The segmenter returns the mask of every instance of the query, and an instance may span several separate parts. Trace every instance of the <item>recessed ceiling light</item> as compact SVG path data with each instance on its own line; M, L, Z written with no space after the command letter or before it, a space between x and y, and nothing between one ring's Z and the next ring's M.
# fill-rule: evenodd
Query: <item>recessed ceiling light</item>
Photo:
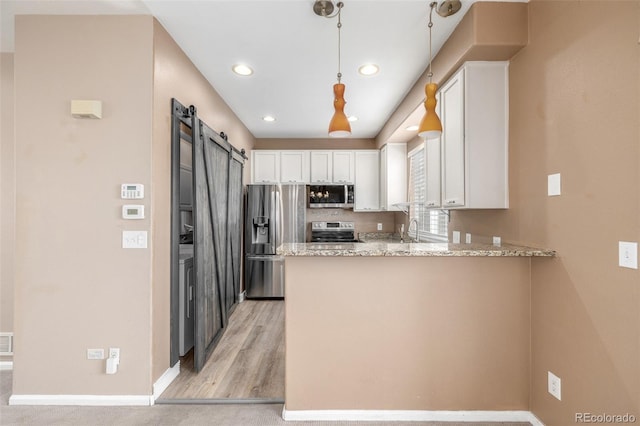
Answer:
M363 64L358 68L358 72L363 75L368 76L373 75L378 73L379 69L379 67L375 64Z
M253 71L250 67L244 64L235 64L232 68L233 72L234 72L239 75L246 76L250 75L254 72Z
M406 130L409 131L416 131L420 128L419 127L418 125L413 125L406 127Z
M275 117L268 115L266 115L262 117L262 120L266 122L272 122L276 121Z
M348 119L349 122L354 122L358 120L358 117L354 116L349 116Z

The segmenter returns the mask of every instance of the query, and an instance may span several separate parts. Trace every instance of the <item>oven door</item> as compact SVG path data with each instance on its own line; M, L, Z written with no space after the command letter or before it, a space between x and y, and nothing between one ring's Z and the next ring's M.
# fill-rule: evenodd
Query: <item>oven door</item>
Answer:
M311 237L311 242L323 242L332 243L353 242L357 242L354 235L354 231L342 231L320 230L313 230Z

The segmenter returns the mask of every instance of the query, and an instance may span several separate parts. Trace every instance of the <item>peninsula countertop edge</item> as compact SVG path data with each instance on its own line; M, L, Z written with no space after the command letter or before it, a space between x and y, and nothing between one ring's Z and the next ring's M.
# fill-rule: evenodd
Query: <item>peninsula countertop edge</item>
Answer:
M437 243L407 243L379 241L373 242L343 243L286 243L277 248L277 254L285 256L330 257L381 257L385 256L406 257L553 257L557 254L554 250L507 244L496 246L490 244L474 243L469 244Z

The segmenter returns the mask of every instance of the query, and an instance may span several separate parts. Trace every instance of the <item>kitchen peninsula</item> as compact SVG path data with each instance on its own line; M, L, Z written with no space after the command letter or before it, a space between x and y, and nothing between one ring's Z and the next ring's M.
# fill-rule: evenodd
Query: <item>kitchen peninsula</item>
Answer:
M284 415L286 419L429 419L427 413L451 411L525 412L529 410L531 262L553 261L554 251L507 245L500 247L480 244L378 242L339 244L286 244L278 249L285 257L286 329L286 390Z

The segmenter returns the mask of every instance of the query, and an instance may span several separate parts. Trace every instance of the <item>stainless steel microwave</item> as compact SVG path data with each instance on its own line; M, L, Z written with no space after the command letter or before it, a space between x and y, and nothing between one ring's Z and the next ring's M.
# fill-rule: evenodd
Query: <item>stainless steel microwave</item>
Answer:
M354 185L344 185L307 185L308 205L311 208L342 208L349 209L354 207Z

